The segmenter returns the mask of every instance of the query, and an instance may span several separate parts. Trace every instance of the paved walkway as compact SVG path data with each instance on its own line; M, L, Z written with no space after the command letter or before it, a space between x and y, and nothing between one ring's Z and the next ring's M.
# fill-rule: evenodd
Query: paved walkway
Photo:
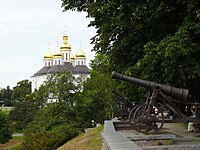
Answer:
M196 133L192 132L188 133L187 126L187 124L185 123L165 123L163 129L165 132L168 132L176 135L178 139L179 138L190 138L199 137L200 139L200 133Z
M163 129L157 133L156 132L157 136L159 133L160 135L164 134L175 135L175 139L174 137L173 142L174 140L173 144L161 145L155 145L149 141L135 141L135 143L143 149L146 150L200 150L200 133L196 133L192 132L188 133L187 126L187 124L185 123L165 123ZM117 132L119 132L123 134L124 136L129 137L133 136L131 137L137 136L142 134L134 130L121 130ZM151 135L150 133L149 135Z

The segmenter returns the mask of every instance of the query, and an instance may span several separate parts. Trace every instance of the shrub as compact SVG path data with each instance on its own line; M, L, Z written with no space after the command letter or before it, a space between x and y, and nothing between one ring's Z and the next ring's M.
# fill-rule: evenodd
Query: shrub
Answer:
M64 124L57 125L48 130L43 128L43 127L35 125L36 126L31 126L31 129L25 131L25 140L22 145L21 149L24 150L32 150L36 149L49 150L55 149L71 139L77 136L80 132L76 125L72 124L62 123Z
M12 134L9 128L9 123L8 125L7 117L6 113L0 110L0 143L6 143L8 140L12 138Z

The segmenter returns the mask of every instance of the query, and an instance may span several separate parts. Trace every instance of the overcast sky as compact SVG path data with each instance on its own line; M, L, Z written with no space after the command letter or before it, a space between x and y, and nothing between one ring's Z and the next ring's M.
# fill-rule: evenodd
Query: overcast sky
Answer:
M61 0L44 0L46 1L38 0L0 0L0 68L0 87L4 88L8 85L11 87L16 86L17 82L26 79L32 80L29 78L36 72L43 67L43 57L49 46L51 52L55 52L58 45L62 44L62 37L65 31L65 29L69 37L69 42L72 48L72 52L75 54L78 50L80 46L85 53L87 58L87 64L94 58L94 54L91 50L93 46L90 44L90 40L96 33L94 28L88 28L87 26L90 20L91 19L86 18L86 13L73 12L69 11L63 12L61 6Z

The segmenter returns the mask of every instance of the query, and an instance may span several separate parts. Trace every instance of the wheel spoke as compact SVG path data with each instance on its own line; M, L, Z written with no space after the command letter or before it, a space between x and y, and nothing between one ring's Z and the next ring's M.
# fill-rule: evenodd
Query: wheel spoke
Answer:
M132 109L129 115L129 120L132 125L134 125L136 130L142 132L147 132L153 129L153 130L158 131L163 127L164 123L164 116L160 108L155 106L151 109L150 113L149 113L143 109L145 108L141 106L137 106L139 107Z

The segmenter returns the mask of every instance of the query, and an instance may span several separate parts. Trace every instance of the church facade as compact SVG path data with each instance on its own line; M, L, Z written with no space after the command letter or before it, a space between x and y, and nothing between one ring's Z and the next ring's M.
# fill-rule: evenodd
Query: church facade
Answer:
M63 36L63 42L61 46L52 54L48 48L48 50L46 54L45 54L43 58L44 66L32 76L31 75L32 85L32 91L38 90L41 85L46 81L48 76L54 73L59 72L69 71L74 77L77 77L81 75L85 75L87 78L90 77L90 70L86 65L86 56L84 52L83 52L81 48L79 48L78 52L74 55L72 52L70 44L68 42L68 37L66 33Z

